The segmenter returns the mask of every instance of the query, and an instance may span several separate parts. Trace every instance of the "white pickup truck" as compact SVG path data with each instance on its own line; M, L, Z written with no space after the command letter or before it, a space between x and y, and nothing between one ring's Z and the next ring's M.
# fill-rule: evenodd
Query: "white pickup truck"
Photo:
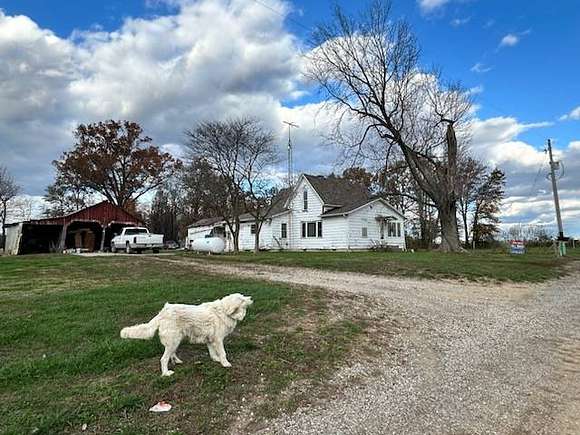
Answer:
M149 233L148 229L143 227L125 227L120 234L116 235L111 241L111 252L115 253L118 251L123 250L127 253L137 252L138 253L144 250L153 250L153 252L158 252L163 246L163 234L153 234Z

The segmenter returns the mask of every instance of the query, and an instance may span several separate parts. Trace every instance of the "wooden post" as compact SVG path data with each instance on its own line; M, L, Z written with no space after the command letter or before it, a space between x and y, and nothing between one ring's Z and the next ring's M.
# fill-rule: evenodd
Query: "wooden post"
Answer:
M63 224L63 227L61 233L59 242L58 249L61 253L63 252L65 248L66 236L68 228L68 224Z
M104 247L106 231L106 227L104 226L102 226L102 236L100 246L100 252L104 252Z

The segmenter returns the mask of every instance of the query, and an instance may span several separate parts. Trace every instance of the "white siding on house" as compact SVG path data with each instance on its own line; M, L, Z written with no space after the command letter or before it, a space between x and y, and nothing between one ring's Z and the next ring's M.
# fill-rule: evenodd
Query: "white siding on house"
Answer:
M347 218L343 216L338 216L334 217L327 217L323 218L323 237L321 241L321 245L316 249L347 249L348 244L347 231Z
M321 220L323 202L307 180L303 177L295 190L295 194L290 203L290 207L292 211L291 222L292 223L289 236L289 249L320 249L321 243L318 237L302 237L302 222L317 222ZM305 190L308 194L308 209L304 211L303 202L303 195ZM325 233L323 223L323 238Z
M251 234L251 225L254 223L247 222L243 222L240 224L239 245L239 250L252 250L254 247L254 234Z
M376 200L346 214L322 217L322 213L332 210L332 206L324 205L322 199L303 175L294 191L294 195L287 204L289 211L272 217L263 224L260 234L260 249L317 250L329 250L368 249L378 244L385 244L405 249L404 224L404 219L399 213L382 200ZM240 250L254 250L255 237L251 232L252 222L241 222L239 242ZM381 224L376 217L392 217L394 222L399 223L401 227L401 236L390 237L385 229L385 239L380 240L380 230ZM318 234L318 222L322 222L322 237L302 237L302 223L314 222ZM210 232L212 226L204 227L190 228L188 239L195 237L203 237ZM227 233L226 246L226 251L234 250L231 236ZM287 236L284 240L281 236L281 223L287 223ZM308 199L308 208L304 210L304 194L306 190ZM223 222L215 225L224 226ZM366 236L362 235L364 227Z
M289 221L289 213L283 213L272 218L270 229L271 233L272 241L271 245L273 250L285 249L289 249L289 238L290 234ZM281 229L281 224L286 222L287 226L287 238L282 238Z
M392 246L397 246L402 249L405 249L404 222L402 218L390 207L385 204L381 201L376 201L366 205L359 209L350 213L348 219L348 230L349 236L348 249L367 249L379 244L386 244ZM401 236L389 237L386 227L384 233L384 239L380 239L380 222L375 219L381 216L390 216L394 218L392 222L399 223L401 227ZM366 228L367 237L363 237L363 228Z
M251 226L255 223L251 222L243 222L240 224L239 245L240 250L253 250L255 245L255 234L251 234ZM272 226L270 220L266 220L262 225L260 233L260 249L272 249Z

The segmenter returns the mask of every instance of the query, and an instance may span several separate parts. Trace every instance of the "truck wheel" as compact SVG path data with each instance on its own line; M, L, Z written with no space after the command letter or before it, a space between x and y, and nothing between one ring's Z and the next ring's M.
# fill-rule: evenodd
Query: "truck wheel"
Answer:
M158 254L160 252L159 249L154 249L152 251L154 254Z
M111 245L111 253L116 253L117 251L116 247L114 246L116 245Z
M130 242L126 242L125 252L128 254L131 254L132 252L132 250L129 243Z

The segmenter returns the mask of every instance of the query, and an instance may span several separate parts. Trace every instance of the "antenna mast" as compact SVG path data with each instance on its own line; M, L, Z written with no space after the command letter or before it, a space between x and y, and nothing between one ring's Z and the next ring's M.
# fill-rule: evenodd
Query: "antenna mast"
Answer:
M292 187L294 181L293 178L293 153L291 137L291 128L300 128L297 124L287 121L283 121L283 123L288 125L288 187Z

